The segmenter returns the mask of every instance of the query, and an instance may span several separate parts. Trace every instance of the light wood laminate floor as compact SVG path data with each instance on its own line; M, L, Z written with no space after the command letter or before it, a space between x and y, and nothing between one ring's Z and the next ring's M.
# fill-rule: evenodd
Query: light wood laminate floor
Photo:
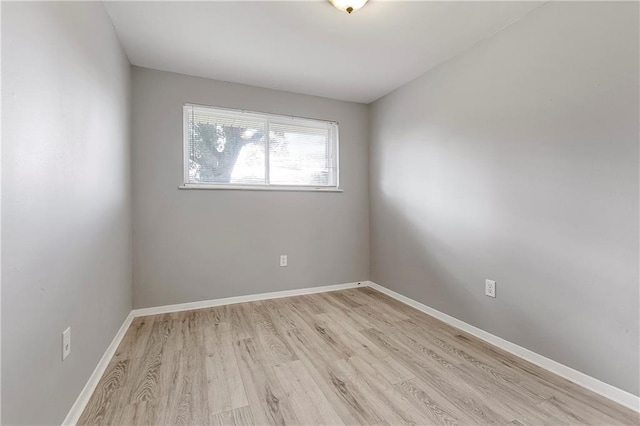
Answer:
M266 424L350 424L453 424L549 425L572 424L639 424L638 414L441 322L368 287L135 318L79 420L81 424L141 425Z

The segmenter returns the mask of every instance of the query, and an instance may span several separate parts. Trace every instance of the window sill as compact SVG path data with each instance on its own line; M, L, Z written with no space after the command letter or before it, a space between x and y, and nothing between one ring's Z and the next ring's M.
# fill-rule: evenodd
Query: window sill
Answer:
M303 186L282 186L272 185L268 186L256 185L227 185L205 184L184 184L178 187L179 189L198 190L221 190L266 191L276 191L299 192L335 192L339 193L343 192L343 189L336 187L325 187Z

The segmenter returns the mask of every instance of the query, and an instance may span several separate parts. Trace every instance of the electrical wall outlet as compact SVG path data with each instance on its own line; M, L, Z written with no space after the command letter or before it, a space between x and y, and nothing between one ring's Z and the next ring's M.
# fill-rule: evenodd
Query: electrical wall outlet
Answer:
M287 255L280 255L280 267L286 267L288 263L288 259Z
M70 327L68 327L62 334L62 360L66 359L66 357L70 354L71 350L71 337L70 333L71 333Z
M495 281L486 279L485 282L485 295L491 297L495 298L496 296L496 283Z

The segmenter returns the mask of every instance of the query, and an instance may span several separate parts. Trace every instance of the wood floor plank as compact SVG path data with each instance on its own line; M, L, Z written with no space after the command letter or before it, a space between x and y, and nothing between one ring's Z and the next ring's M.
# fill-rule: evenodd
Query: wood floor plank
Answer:
M243 339L235 342L234 349L251 411L256 424L263 425L275 425L300 424L291 407L280 382L277 378L273 369L265 359L266 354L255 339Z
M367 307L371 310L382 313L387 319L393 322L401 321L410 319L410 316L406 315L405 310L398 309L389 303L387 299L381 299L377 297L373 297L370 293L362 291L364 288L355 288L346 290L343 292L353 300L357 301L361 307Z
M151 316L146 317L140 317L134 318L129 328L126 332L114 355L113 360L121 360L126 359L141 358L152 329L155 319Z
M297 356L283 337L270 315L268 310L263 306L261 302L257 302L248 305L251 320L254 324L257 336L262 346L267 350L268 356L271 360L271 365L277 365L297 360Z
M108 424L112 418L118 414L125 404L121 404L122 398L122 394L127 391L124 387L125 380L131 373L131 364L129 360L115 360L111 362L102 378L99 382L86 407L79 419L78 424L83 425Z
M135 318L105 371L78 422L84 425L198 425L425 424L461 425L492 424L511 425L640 424L639 414L370 288L360 287L346 290L208 308Z
M204 362L206 377L206 389L208 397L208 405L209 414L213 414L231 410L248 405L246 394L234 350L234 345L230 334L204 333L204 347L206 356Z
M277 299L267 300L263 302L263 306L267 309L272 320L278 327L281 332L286 330L295 329L298 325L301 319L297 319L292 313L293 305L300 303L295 297L296 301L289 302L288 299Z
M316 317L324 321L329 329L346 341L354 349L353 354L367 362L381 374L391 383L398 383L415 377L415 375L401 364L390 357L360 332L351 328L348 324L337 320L329 314L319 314Z
M329 328L327 322L318 315L313 315L302 318L308 327L300 327L299 330L306 331L311 330L311 334L307 336L312 340L316 340L316 345L322 348L326 348L325 352L333 352L336 358L346 358L355 355L354 349L350 343L345 341L343 337Z
M512 354L465 333L454 334L455 339L477 346L497 359L506 369L518 371L525 374L529 378L542 386L553 390L557 396L561 396L567 400L574 401L590 406L616 420L617 423L630 424L640 424L640 414L567 380Z
M327 307L325 303L320 298L316 297L318 295L304 295L299 297L300 304L304 305L305 309L312 315L326 313L327 311Z
M333 303L343 307L345 309L350 309L357 308L363 306L363 304L358 302L348 295L347 295L345 291L338 292L330 292L326 293L327 297L333 301Z
M288 331L287 335L292 346L316 383L334 407L341 418L346 424L380 424L384 422L375 414L368 397L355 388L351 383L347 383L343 374L334 366L333 361L340 358L335 356L335 352L324 345L322 341L316 339L312 331L306 323L301 323L298 328Z
M431 361L427 361L390 337L375 329L370 329L362 332L381 348L385 350L414 372L420 378L433 385L435 390L444 396L449 398L462 410L474 416L474 422L480 424L502 424L512 420L502 416L485 403L483 394L449 373L446 367L438 365ZM449 380L453 380L454 385Z
M181 312L172 322L171 326L172 330L166 344L170 348L175 351L179 351L196 347L203 347L203 337L204 318L203 313L199 310Z
M508 383L516 387L519 392L525 391L540 398L548 399L559 394L569 400L575 399L596 406L598 410L608 414L618 422L627 423L639 423L638 414L609 400L552 373L459 330L453 328L435 319L425 315L426 319L413 318L398 324L398 331L418 338L427 339L434 345L452 353L460 358L459 365L468 371L476 371L481 370L506 384ZM431 327L424 327L425 321Z
M232 335L232 339L235 341L256 337L256 331L249 315L249 311L246 306L248 304L233 304L225 306L231 327Z
M542 384L531 376L516 368L505 368L505 363L474 343L465 339L451 339L435 330L421 326L411 319L397 324L396 331L415 339L432 348L448 353L457 358L457 365L466 370L482 376L492 378L508 385L514 386L522 392L530 394L530 397L538 400L550 398L557 393L550 387ZM514 367L517 360L513 360Z
M253 426L255 424L251 410L248 405L240 408L212 415L209 424L213 426Z
M552 417L556 418L565 424L592 424L596 425L609 424L620 424L636 425L640 424L640 417L631 415L627 418L623 418L616 413L612 416L607 413L577 399L571 398L564 395L560 395L548 399L537 405L538 410ZM526 423L529 419L516 419Z
M538 423L542 425L585 425L590 424L590 421L576 414L555 397L553 397L542 402L536 406L543 418ZM528 423L528 419L521 421L518 419L513 420L519 424ZM592 418L591 423L595 423L596 419ZM611 422L609 421L601 424L608 424ZM597 424L600 424L599 420Z
M500 404L505 404L509 407L516 407L520 411L529 411L531 419L535 419L537 410L532 406L556 394L550 387L544 386L519 373L510 371L472 347L454 346L428 331L408 326L408 322L402 322L400 327L396 329L396 335L400 340L409 344L414 340L418 347L423 345L444 356L449 355L448 360L461 370L463 374L469 381L486 385L482 387L493 394L506 396L500 398Z
M371 328L372 326L366 319L362 318L355 312L351 309L337 303L335 299L330 297L328 293L322 293L313 296L320 300L325 308L326 313L330 314L342 322L347 323L354 329L359 330Z
M284 390L296 416L300 420L301 424L310 425L340 425L344 423L311 376L301 361L297 360L292 362L279 365L274 367L275 372L281 383L286 383L287 385Z
M132 359L132 380L130 388L129 403L137 403L143 401L154 399L160 396L159 387L160 369L162 365L163 353L166 350L165 343L169 338L172 330L171 327L173 321L169 315L156 316L150 335L141 357Z
M167 397L164 397L151 400L146 400L126 405L115 415L117 415L112 422L99 423L106 425L165 425L162 421L162 417L164 413L167 400Z
M353 366L358 357L354 357L347 359L342 359L334 362L334 364L339 370L344 380L348 385L353 387L358 394L364 395L374 413L386 423L391 425L402 424L422 424L423 415L408 404L401 404L402 399L399 393L392 389L391 384L381 385L385 381L380 381L374 376L364 373L359 369Z
M500 376L485 374L484 369L477 372L470 372L456 363L456 359L451 355L432 345L426 346L404 334L403 330L398 330L394 335L395 340L423 356L423 359L430 359L442 366L442 371L449 373L444 377L451 383L456 384L456 388L463 388L462 383L473 388L483 394L489 396L486 400L493 410L499 413L506 418L515 418L519 416L538 423L544 423L544 418L534 406L544 399L515 382L505 380Z
M156 416L158 421L168 425L208 424L209 418L208 394L202 390L208 389L206 376L201 373L206 370L204 350L202 346L186 347L175 354L174 361L177 365L177 370L171 381L172 391L165 394L166 402L161 416Z
M396 384L395 387L415 404L424 409L424 414L433 424L448 425L474 424L474 420L467 417L448 401L436 392L430 391L429 387L416 378L416 379L407 380Z

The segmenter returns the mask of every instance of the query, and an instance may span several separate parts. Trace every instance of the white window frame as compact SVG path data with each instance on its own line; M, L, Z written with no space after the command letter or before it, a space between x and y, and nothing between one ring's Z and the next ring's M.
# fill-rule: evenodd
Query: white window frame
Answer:
M340 192L344 191L340 188L339 149L339 129L338 122L301 117L281 115L197 104L185 103L183 107L183 184L178 187L182 189L236 190L281 191ZM189 181L189 107L207 108L214 110L216 115L234 117L240 114L245 117L264 121L267 135L269 131L268 123L300 125L325 129L329 123L329 137L336 143L329 143L330 157L335 168L335 182L331 185L323 186L301 185L279 185L267 183L258 185L206 183L193 183ZM265 171L267 179L269 175L269 138L267 137L265 149Z

